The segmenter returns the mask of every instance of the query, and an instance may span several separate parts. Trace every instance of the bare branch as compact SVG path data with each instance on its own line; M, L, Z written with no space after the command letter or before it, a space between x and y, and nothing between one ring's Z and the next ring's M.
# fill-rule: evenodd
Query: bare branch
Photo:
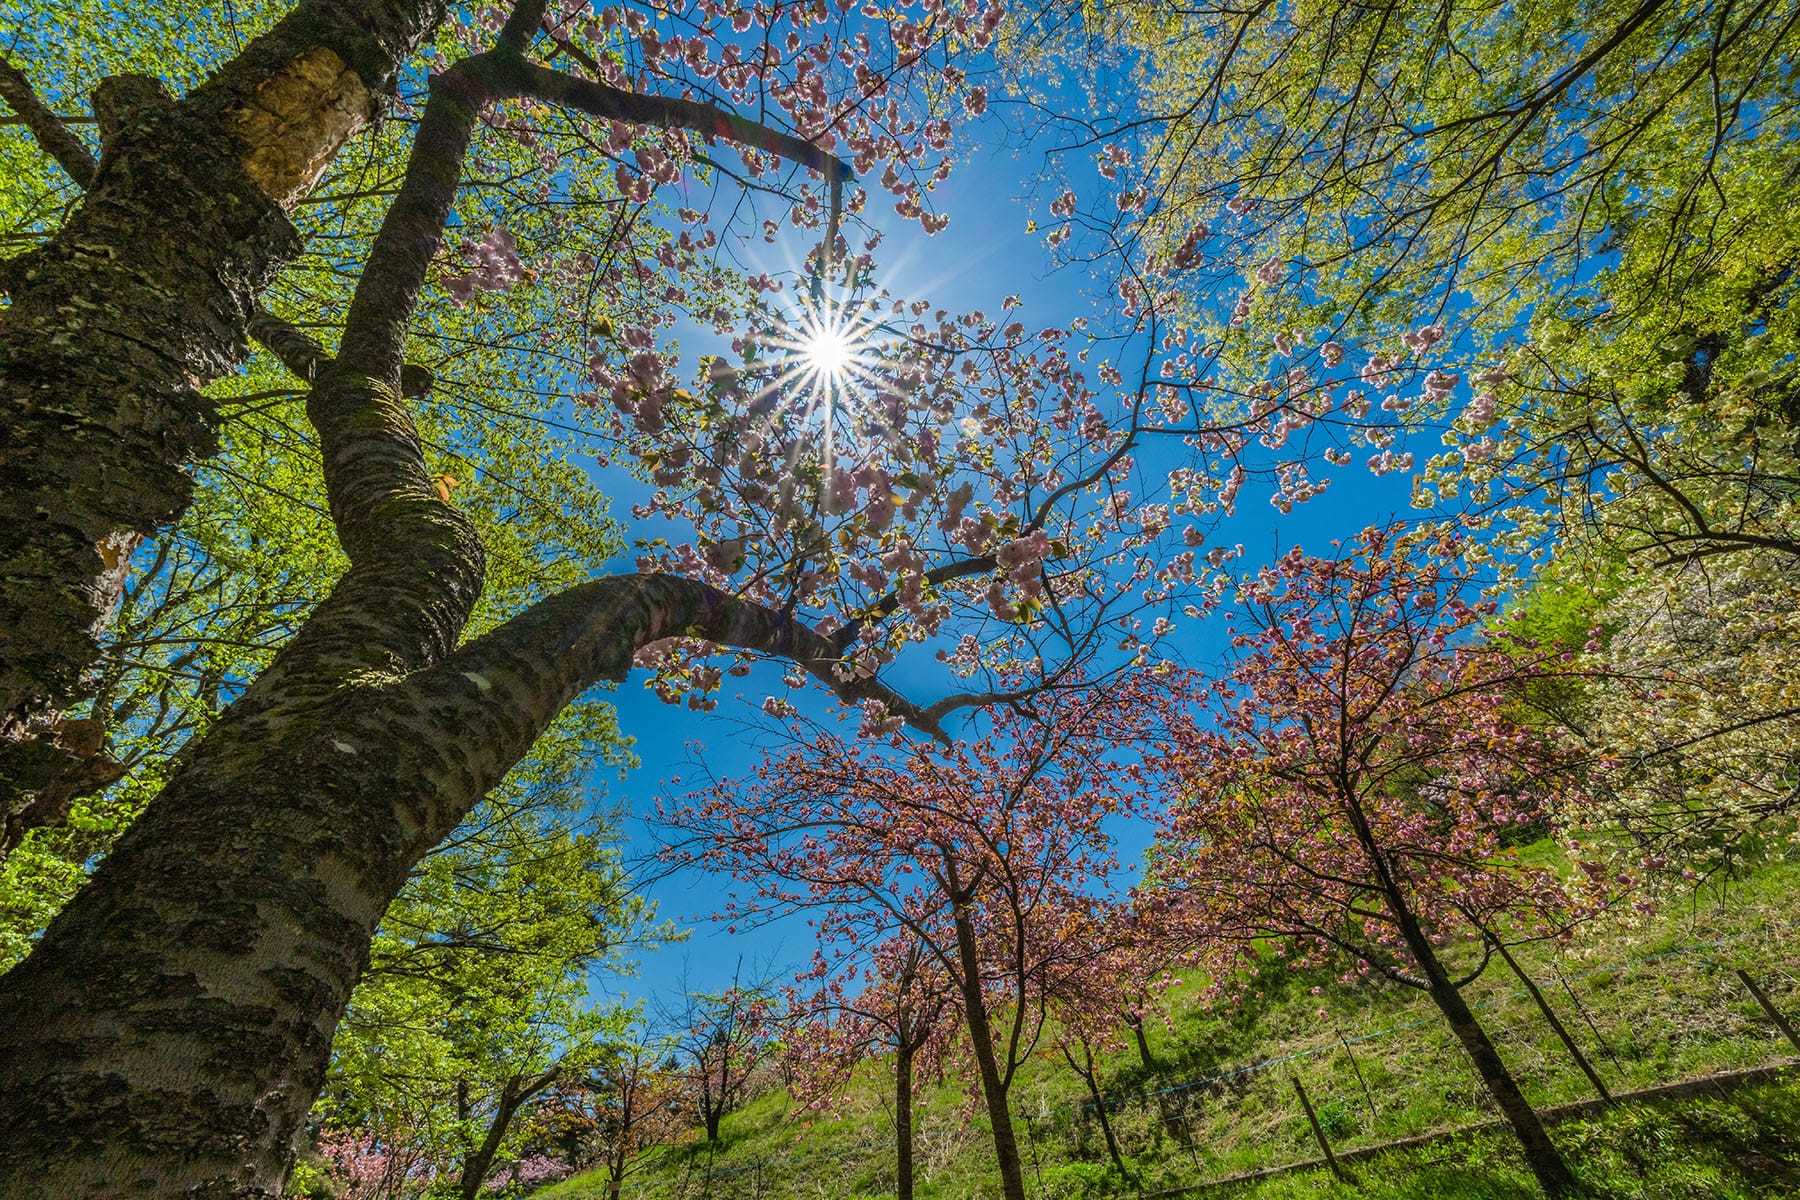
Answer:
M259 306L253 314L248 327L249 335L273 354L289 372L308 384L314 383L334 363L332 357L318 341L302 330ZM422 397L430 391L435 381L432 371L424 366L408 363L402 366L401 395L408 398Z

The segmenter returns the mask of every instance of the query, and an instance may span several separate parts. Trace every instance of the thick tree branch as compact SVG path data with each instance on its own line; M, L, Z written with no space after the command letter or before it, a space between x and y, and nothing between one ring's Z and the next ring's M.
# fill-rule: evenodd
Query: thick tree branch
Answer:
M39 97L24 74L4 58L0 56L0 96L18 115L39 145L73 179L84 188L91 183L98 168L98 161L87 147Z
M520 81L522 94L601 118L632 124L689 131L768 152L810 168L829 179L850 183L855 177L850 165L806 140L747 119L714 106L686 99L637 93L539 66L528 65Z
M486 104L514 93L507 82L523 65L515 53L493 51L464 60L433 79L399 191L376 235L353 294L337 358L327 366L313 359L309 339L271 328L296 368L318 373L306 410L320 440L321 464L334 528L351 566L324 603L241 701L247 709L293 693L297 677L319 686L364 670L403 674L434 664L452 649L483 586L485 552L471 520L436 493L411 414L399 394L406 337L429 266L440 248L478 113ZM526 0L507 27L518 26L521 12L533 27L541 17L543 0Z
M121 594L131 551L138 541L179 516L190 500L192 464L215 454L217 414L197 386L236 369L257 295L301 251L301 240L282 209L304 195L347 139L371 118L402 62L444 15L437 0L303 0L184 100L172 100L153 79L117 77L104 81L94 97L104 148L101 170L11 71L6 95L50 153L90 190L61 229L4 273L11 304L0 321L0 451L7 459L8 485L0 494L0 810L11 811L70 762L51 742L61 715L88 696L99 637Z
M544 601L446 659L438 671L459 674L488 667L515 673L529 667L543 693L543 711L551 717L583 690L603 680L623 681L640 648L672 637L691 637L725 647L753 650L791 660L850 703L879 699L892 712L933 737L943 737L932 713L951 706L920 707L842 659L829 638L779 610L737 597L701 582L663 573L607 577L582 584Z
M828 638L780 611L747 601L700 582L662 573L605 577L583 583L539 603L402 684L420 707L439 710L440 721L461 731L455 748L420 747L421 754L456 752L457 793L477 797L496 783L570 701L600 681L625 679L640 648L674 637L691 637L725 647L753 650L790 659L850 703L878 699L892 713L933 738L944 737L938 722L946 706L919 707L869 675L852 673ZM421 815L422 824L447 832L463 814L449 811Z

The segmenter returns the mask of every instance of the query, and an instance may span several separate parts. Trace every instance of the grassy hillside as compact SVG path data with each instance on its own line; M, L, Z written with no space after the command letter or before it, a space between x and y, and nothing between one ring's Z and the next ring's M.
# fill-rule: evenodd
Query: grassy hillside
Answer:
M1138 1185L1151 1194L1318 1157L1292 1081L1300 1079L1335 1150L1341 1152L1481 1122L1495 1116L1473 1073L1423 996L1389 984L1342 985L1333 978L1271 967L1256 981L1262 992L1234 1014L1207 1009L1194 986L1177 990L1171 1023L1151 1028L1154 1069L1126 1042L1108 1062L1106 1090L1113 1123ZM1775 1003L1800 1021L1800 931L1793 914L1800 868L1781 866L1705 889L1638 928L1594 928L1570 948L1528 947L1518 954L1610 1089L1618 1092L1786 1060L1794 1053L1734 973L1739 966L1752 972ZM1629 1106L1557 1126L1555 1136L1582 1173L1622 1195L1737 1196L1800 1193L1800 1077L1784 1078L1723 1097ZM784 1094L772 1091L726 1120L718 1146L691 1143L668 1150L626 1190L634 1200L880 1197L892 1188L892 1134L880 1064L870 1064L839 1111L826 1116L794 1113ZM1535 1195L1512 1141L1501 1130L1442 1141L1353 1165L1361 1190L1333 1184L1326 1173L1298 1173L1230 1188L1240 1196L1481 1196ZM1014 1105L1030 1183L1045 1197L1084 1197L1131 1191L1112 1168L1080 1082L1046 1049L1014 1088ZM1548 1106L1592 1099L1593 1089L1512 975L1497 961L1469 994L1533 1104ZM987 1127L960 1080L926 1090L917 1143L925 1197L960 1198L995 1194ZM598 1177L576 1177L538 1195L571 1199L602 1194Z

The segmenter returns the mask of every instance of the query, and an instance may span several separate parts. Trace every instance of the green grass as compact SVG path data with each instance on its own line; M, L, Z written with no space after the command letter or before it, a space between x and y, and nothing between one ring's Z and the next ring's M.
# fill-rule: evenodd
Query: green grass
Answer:
M1142 1187L1151 1192L1313 1158L1319 1153L1293 1095L1290 1072L1301 1078L1336 1149L1345 1151L1491 1119L1493 1111L1466 1060L1422 995L1389 984L1341 985L1330 975L1289 970L1271 963L1239 1010L1208 1009L1195 985L1177 990L1170 1025L1150 1029L1159 1069L1147 1071L1127 1043L1114 1053L1106 1076L1115 1129ZM1775 866L1701 894L1636 927L1595 927L1569 947L1529 946L1517 954L1615 1092L1786 1059L1792 1052L1732 973L1739 965L1753 971L1778 1005L1800 1018L1800 930L1792 920L1800 868ZM1553 1136L1589 1181L1606 1195L1680 1197L1800 1194L1793 1164L1800 1161L1800 1082L1745 1091L1739 1098L1620 1109L1600 1119L1558 1125ZM851 1087L841 1112L797 1114L775 1090L725 1120L720 1145L668 1149L625 1193L632 1200L763 1200L891 1196L892 1143L881 1064L872 1064ZM1109 1195L1121 1187L1079 1084L1047 1047L1022 1073L1011 1098L1030 1188L1048 1200ZM1356 1167L1365 1187L1355 1192L1308 1173L1230 1189L1243 1196L1536 1196L1510 1137L1498 1133L1391 1155ZM1530 1100L1541 1107L1591 1098L1593 1090L1512 976L1497 962L1467 993ZM924 1087L916 1153L925 1197L962 1200L997 1195L988 1130L963 1082ZM538 1194L572 1200L600 1194L597 1182L578 1177Z
M1800 1075L1778 1083L1744 1088L1726 1097L1707 1097L1669 1103L1624 1105L1594 1119L1558 1124L1553 1133L1583 1184L1596 1196L1656 1200L1739 1200L1800 1194ZM1528 1200L1539 1195L1510 1138L1499 1132L1453 1139L1410 1151L1388 1153L1349 1165L1355 1184L1340 1183L1325 1171L1297 1172L1263 1182L1218 1188L1212 1194L1248 1200L1315 1200L1322 1197L1362 1200Z

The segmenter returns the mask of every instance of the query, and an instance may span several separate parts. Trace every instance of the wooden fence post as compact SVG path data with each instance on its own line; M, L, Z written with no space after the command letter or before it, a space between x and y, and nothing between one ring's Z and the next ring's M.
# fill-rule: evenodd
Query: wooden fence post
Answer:
M1588 1027L1602 1050L1618 1068L1624 1069L1617 1053L1607 1038L1603 1036L1590 1013L1573 989L1569 980L1559 969L1557 975L1559 981L1569 999Z
M1800 1036L1792 1025L1780 1012L1750 974L1745 969L1737 969L1736 973L1764 1011L1784 1035L1797 1052L1800 1053Z
M1497 936L1490 935L1490 942L1506 964L1524 986L1539 1010L1605 1104L1613 1104L1613 1098L1606 1086L1567 1030L1536 984L1523 970Z
M1336 1177L1346 1183L1353 1183L1351 1177L1337 1160L1307 1095L1296 1073L1290 1071L1290 1079L1299 1099L1316 1140L1330 1168Z
M1372 1118L1378 1118L1379 1111L1356 1057L1350 1047L1347 1037L1340 1028L1340 1043L1350 1061L1364 1093Z

